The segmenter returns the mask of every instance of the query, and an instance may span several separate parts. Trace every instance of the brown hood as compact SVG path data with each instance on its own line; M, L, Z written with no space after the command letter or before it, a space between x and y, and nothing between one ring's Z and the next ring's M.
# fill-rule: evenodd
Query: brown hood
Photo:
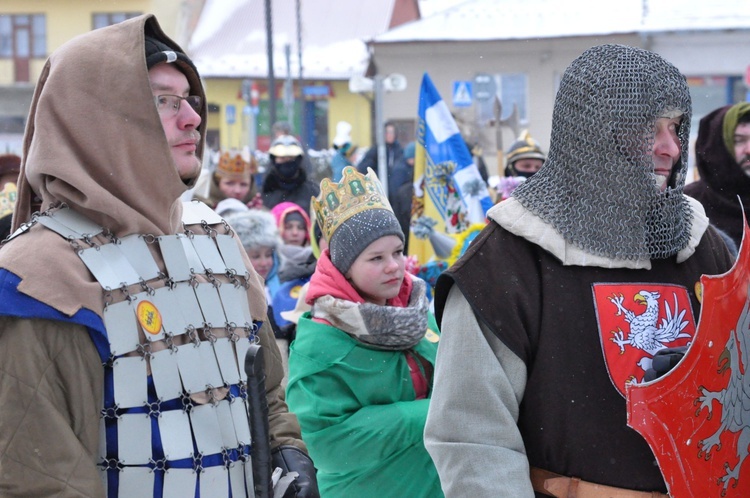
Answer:
M55 51L47 61L35 89L24 140L24 150L13 229L30 219L35 194L42 200L42 210L59 200L120 237L133 233L172 234L181 231L182 206L179 197L189 186L179 178L152 96L145 57L144 35L148 34L181 51L180 47L163 34L154 16L147 15L76 37ZM74 313L82 305L100 313L101 290L66 241L36 224L31 231L6 244L0 252L0 265L22 278L19 290L68 314ZM183 65L179 68L187 75L193 93L205 97L198 75ZM204 142L202 138L196 154L202 157ZM206 113L204 105L201 130L205 127ZM199 166L189 184L193 184L200 171ZM55 273L51 281L50 270L54 263Z
M75 38L53 53L45 65L36 87L26 130L19 196L14 227L29 219L31 211L31 188L41 198L43 210L55 201L63 201L95 222L109 228L118 235L133 233L173 233L178 228L181 214L178 198L188 187L179 178L153 101L145 59L144 34L148 34L181 51L176 44L164 35L153 16L142 16L110 27L93 31ZM193 92L206 98L196 74L189 78ZM197 154L202 156L202 140Z

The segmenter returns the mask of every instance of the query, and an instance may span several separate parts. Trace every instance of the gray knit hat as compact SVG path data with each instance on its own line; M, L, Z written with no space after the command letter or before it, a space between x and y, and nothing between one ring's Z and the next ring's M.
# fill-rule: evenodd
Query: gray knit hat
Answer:
M395 235L404 241L404 235L397 219L392 211L380 208L364 210L354 215L339 226L333 234L329 243L329 249L333 265L344 275L346 274L355 260L371 243L384 236Z
M275 252L280 243L280 240L274 216L269 212L258 209L251 209L245 212L237 213L227 216L226 220L234 230L246 251L260 246L273 248Z

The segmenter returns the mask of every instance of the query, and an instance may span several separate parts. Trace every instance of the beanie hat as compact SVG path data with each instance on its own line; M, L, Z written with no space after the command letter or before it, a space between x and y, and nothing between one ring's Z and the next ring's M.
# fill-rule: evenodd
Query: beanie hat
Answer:
M231 216L227 217L227 221L236 233L246 251L259 247L270 247L275 251L278 247L280 242L274 216L270 213L266 211L258 209L251 209L245 212L232 214Z
M725 146L731 155L734 156L735 152L734 145L734 136L735 130L740 121L747 115L750 114L750 102L741 102L729 108L724 117L722 125L722 135Z
M359 255L373 242L385 236L395 235L403 242L404 236L399 223L393 212L387 209L379 208L364 210L350 217L339 226L332 235L329 245L329 248L332 264L345 276Z
M198 95L202 95L203 91L199 73L191 59L178 48L174 48L159 40L149 35L145 35L145 51L147 70L160 63L168 63L172 64L186 76L192 93ZM206 119L205 111L206 106L204 105L203 113L200 113L204 122Z
M284 219L284 223L293 221L297 221L301 223L307 230L309 227L309 220L304 218L300 211L290 211L285 215Z
M145 35L145 49L147 68L150 69L157 64L162 63L175 63L183 73L185 69L197 75L198 71L190 58L187 57L184 53L174 49L163 42L153 37Z

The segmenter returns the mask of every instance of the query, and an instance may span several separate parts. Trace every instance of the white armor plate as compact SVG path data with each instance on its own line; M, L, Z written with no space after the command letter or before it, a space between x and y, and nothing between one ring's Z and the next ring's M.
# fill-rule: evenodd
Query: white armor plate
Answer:
M210 324L214 327L223 328L226 323L226 319L218 292L212 284L202 283L194 287L195 294L201 309L205 322Z
M188 394L206 391L207 387L206 377L203 371L203 367L200 362L201 360L198 349L192 344L178 346L178 352L176 355L183 387Z
M142 497L153 496L154 492L154 484L155 474L149 468L141 467L125 467L119 474L119 481L118 496L123 497Z
M222 377L224 383L230 385L237 384L240 380L239 373L234 350L230 338L218 338L213 345L214 351Z
M128 301L122 301L117 303L108 305L103 312L103 318L112 354L117 355L122 355L136 350L139 343L135 306Z
M200 481L200 497L229 497L229 483L227 477L227 470L223 467L206 467L199 477Z
M191 423L195 435L197 447L199 452L204 455L208 455L221 452L222 448L222 438L217 415L216 408L210 404L196 406L191 410L190 415ZM226 403L225 400L219 403Z
M159 274L159 269L142 235L137 234L133 234L123 237L120 241L118 247L125 257L140 276L146 281L156 278Z
M221 274L226 273L227 269L225 264L212 237L208 235L195 235L190 240L204 268L216 274Z
M187 238L181 234L157 237L162 256L169 275L175 282L188 281L191 276L190 265L183 248L182 240Z
M162 443L165 455L168 460L176 460L191 457L194 451L189 417L187 413L182 410L169 410L162 412L158 420Z
M182 392L182 386L180 380L178 365L177 352L167 349L153 353L150 360L150 364L155 390L159 399L166 400L174 399L180 396Z
M204 222L210 225L220 224L224 221L216 212L204 203L197 201L189 201L187 202L183 202L183 208L182 221L184 225L191 225L200 224Z
M181 305L177 298L177 293L168 287L163 287L155 290L153 295L149 297L150 300L160 312L162 319L162 326L165 332L175 336L180 335L185 333L188 325L181 309Z
M195 496L196 482L197 474L191 469L170 468L166 473L164 479L163 498L183 498Z
M126 465L135 465L148 464L152 456L151 439L151 419L148 414L140 413L135 414L123 414L117 419L118 449L119 460ZM138 434L138 438L133 436Z
M144 406L147 402L147 365L145 359L139 356L133 357L121 357L115 360L113 364L113 372L114 394L115 403L121 408L139 407Z

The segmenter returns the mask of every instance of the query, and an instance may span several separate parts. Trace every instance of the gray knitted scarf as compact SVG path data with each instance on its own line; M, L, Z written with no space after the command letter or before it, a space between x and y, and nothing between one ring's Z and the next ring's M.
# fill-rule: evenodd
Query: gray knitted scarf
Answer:
M370 303L356 303L326 295L317 299L312 308L312 316L327 321L333 326L345 332L361 342L377 349L388 350L405 350L413 347L426 335L428 319L428 304L425 281L414 279L412 290L407 307L382 306Z

